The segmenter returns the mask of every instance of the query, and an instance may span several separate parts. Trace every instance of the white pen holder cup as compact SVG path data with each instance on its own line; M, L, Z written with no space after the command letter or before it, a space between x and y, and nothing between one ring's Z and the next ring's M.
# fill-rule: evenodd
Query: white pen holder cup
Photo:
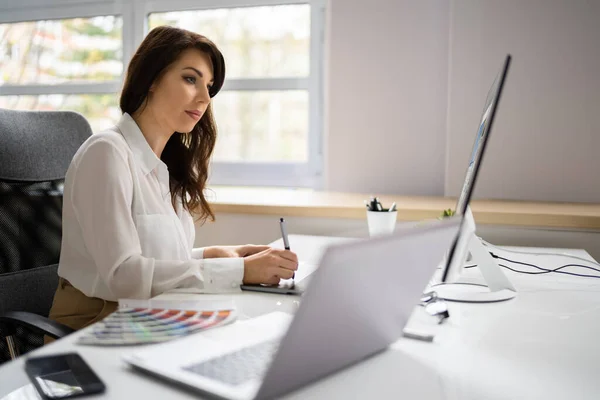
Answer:
M367 216L368 228L370 237L385 235L393 233L396 225L397 217L397 211L390 212L386 210L382 211L367 211Z

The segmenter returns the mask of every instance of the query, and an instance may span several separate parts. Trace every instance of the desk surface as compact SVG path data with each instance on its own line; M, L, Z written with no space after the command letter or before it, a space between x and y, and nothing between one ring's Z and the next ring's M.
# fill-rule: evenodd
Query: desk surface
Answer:
M412 329L437 334L434 343L425 343L408 339L400 339L387 351L288 395L288 399L373 398L474 399L597 399L600 395L600 382L596 371L600 353L600 279L581 278L557 275L524 275L506 271L518 291L517 297L509 302L492 304L450 304L451 319L441 326L432 319L417 308L409 324ZM199 398L196 394L130 370L120 359L122 354L139 349L135 347L103 348L75 345L74 341L80 332L36 351L34 356L75 350L81 353L107 385L106 399L186 399ZM162 298L197 299L234 302L243 320L277 310L294 313L299 303L297 297L244 292L232 295L202 295L164 294ZM23 357L0 367L0 398L29 383L23 369ZM316 262L326 245L348 239L307 236L294 236L295 249L306 262ZM549 267L555 267L571 261L563 258L505 253L498 251L500 255ZM584 250L568 250L571 254L591 258ZM477 269L469 269L466 273L476 280Z
M365 219L365 207L363 201L372 195L367 194L330 192L300 189L234 187L213 186L210 191L209 200L216 213L235 213L304 217ZM600 230L600 204L520 201L502 200L472 200L471 207L477 224L488 224L510 226L543 227L550 228ZM390 206L393 201L397 203L398 211L397 218L401 221L417 221L438 217L444 209L455 208L456 199L448 197L381 195L380 198L384 206Z

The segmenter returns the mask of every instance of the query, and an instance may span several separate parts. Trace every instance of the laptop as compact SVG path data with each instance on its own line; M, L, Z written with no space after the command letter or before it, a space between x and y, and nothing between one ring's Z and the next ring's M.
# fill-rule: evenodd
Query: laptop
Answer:
M423 226L399 230L393 235L332 246L325 251L294 316L281 312L276 312L144 349L123 357L126 362L137 369L207 394L226 399L268 399L275 398L384 350L401 336L405 326L424 289L458 232L461 219L454 217Z

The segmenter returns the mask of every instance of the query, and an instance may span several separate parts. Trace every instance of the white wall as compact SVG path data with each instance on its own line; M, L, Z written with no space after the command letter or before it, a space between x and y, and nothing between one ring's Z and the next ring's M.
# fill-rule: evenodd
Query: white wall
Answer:
M453 0L451 15L449 115L447 132L448 162L445 186L447 195L458 195L474 135L485 97L506 53L513 54L513 60L477 185L476 196L488 198L588 202L600 202L600 122L597 117L600 110L600 1L571 0Z
M446 1L432 0L415 1L411 0L330 0L327 42L326 105L326 151L325 188L329 190L434 195L443 195L445 155L445 118L447 103L448 47L448 5Z
M331 0L329 9L326 146L326 188L334 190L431 195L458 195L485 98L506 53L511 53L514 58L475 193L476 198L522 199L527 200L600 202L600 156L600 131L595 116L600 110L600 2L587 0L463 0L447 1Z

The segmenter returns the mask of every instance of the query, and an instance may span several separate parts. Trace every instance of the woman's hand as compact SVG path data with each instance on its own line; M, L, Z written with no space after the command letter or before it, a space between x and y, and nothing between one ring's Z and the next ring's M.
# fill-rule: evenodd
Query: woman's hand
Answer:
M266 250L270 248L269 246L261 245L250 245L232 246L213 246L205 248L204 253L204 258L217 258L246 257Z
M278 284L280 279L291 279L298 267L298 259L296 254L288 250L282 250L262 245L243 245L241 246L214 246L205 248L204 253L204 258L222 258L235 257L244 258L244 272L243 283L248 284Z
M298 260L297 255L289 250L282 250L268 247L264 250L244 257L244 272L243 283L248 284L278 284L281 279L291 279L298 267ZM252 251L257 250L254 247Z

